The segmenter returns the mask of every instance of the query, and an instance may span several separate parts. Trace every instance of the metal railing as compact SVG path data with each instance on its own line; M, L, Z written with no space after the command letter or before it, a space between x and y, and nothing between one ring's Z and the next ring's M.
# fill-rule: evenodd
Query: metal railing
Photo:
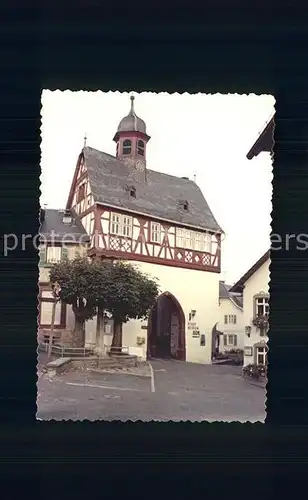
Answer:
M54 344L51 351L53 355L57 355L61 357L84 357L89 356L94 354L95 347L90 347L89 345L84 347L71 347L59 344ZM48 343L39 342L38 347L39 351L48 352Z
M87 343L86 347L71 347L66 345L60 344L53 344L51 352L55 355L62 357L84 357L94 355L101 356L105 356L111 353L111 351L116 354L129 354L129 346L125 345L121 347L114 347L110 345L104 345L102 350L96 354L95 352L96 344L94 343ZM40 341L38 344L39 351L48 353L48 342L44 342Z

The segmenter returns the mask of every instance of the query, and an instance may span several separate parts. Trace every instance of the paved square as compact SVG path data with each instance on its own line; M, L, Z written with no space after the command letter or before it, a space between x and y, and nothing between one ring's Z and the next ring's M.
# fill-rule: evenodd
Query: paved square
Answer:
M241 368L230 366L204 365L167 360L151 360L155 382L149 378L118 374L93 374L89 372L70 372L49 380L48 376L40 373L38 385L38 405L37 418L44 420L56 419L91 420L105 420L180 421L217 421L264 422L266 414L265 409L266 393L264 389L252 385L241 377Z

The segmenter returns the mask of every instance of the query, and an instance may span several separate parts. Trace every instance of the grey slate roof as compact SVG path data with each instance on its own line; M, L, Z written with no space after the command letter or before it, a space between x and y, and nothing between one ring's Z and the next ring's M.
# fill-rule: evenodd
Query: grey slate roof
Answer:
M230 296L235 303L240 307L243 308L243 296L241 295L237 295L231 292L230 291Z
M222 282L224 281L219 281L219 298L229 298L229 289L232 287Z
M146 182L144 172L139 172L133 167L127 166L113 156L86 146L83 151L91 189L94 198L94 202L113 206L156 217L170 220L176 222L215 231L221 233L223 232L213 215L199 187L193 181L146 169ZM133 185L136 190L136 198L129 197L128 188ZM184 200L188 201L189 206L186 212L181 204Z
M41 226L39 232L41 239L45 242L49 241L71 243L85 243L89 241L89 237L86 232L80 220L75 212L71 211L72 219L72 224L63 223L63 215L65 214L59 212L59 209L45 209L41 211ZM44 219L42 222L42 216L43 215Z
M233 286L225 284L223 281L219 281L219 298L222 299L232 299L235 303L239 307L243 308L243 298L242 294L231 292L230 291L232 287Z

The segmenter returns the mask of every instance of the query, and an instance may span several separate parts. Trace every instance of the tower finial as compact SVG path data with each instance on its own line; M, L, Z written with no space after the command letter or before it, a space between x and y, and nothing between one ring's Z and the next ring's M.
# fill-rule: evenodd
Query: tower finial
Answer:
M130 96L131 104L131 111L133 114L134 110L134 101L135 97L132 95Z
M87 137L85 132L84 141L84 147L86 147Z

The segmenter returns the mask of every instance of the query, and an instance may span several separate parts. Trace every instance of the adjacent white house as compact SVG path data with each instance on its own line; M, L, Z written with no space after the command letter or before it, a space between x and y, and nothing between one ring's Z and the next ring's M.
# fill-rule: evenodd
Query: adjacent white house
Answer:
M234 349L244 349L244 336L243 313L243 297L241 293L231 292L231 285L227 285L224 281L219 281L219 321L217 328L221 333L219 341L219 351L222 352L228 351Z
M243 293L243 310L244 340L244 366L251 364L257 364L264 365L266 362L268 348L267 345L268 338L267 334L268 328L269 306L269 289L270 273L269 269L270 263L270 251L267 251L238 281L230 290L230 292Z

